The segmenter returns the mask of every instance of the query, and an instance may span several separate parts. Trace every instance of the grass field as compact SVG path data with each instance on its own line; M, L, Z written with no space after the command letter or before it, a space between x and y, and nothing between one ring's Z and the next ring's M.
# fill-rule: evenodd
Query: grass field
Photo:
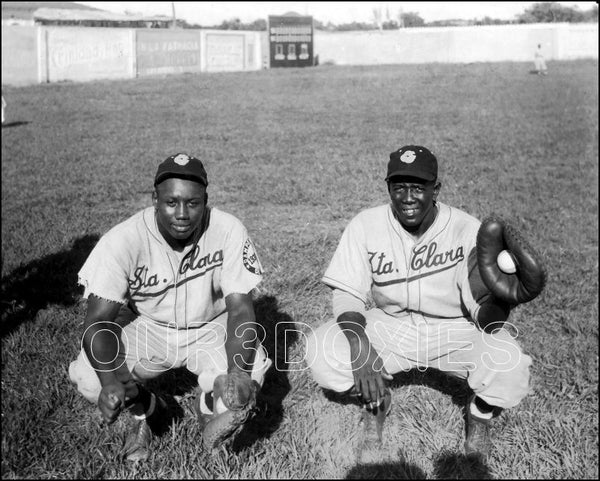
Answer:
M528 63L360 67L324 67L253 72L170 76L122 81L53 84L3 89L8 103L6 124L2 132L2 478L456 478L598 478L598 61L550 62L548 77L530 76ZM325 322L331 314L329 291L319 281L347 222L361 209L388 202L383 176L389 152L407 143L423 144L439 155L442 187L440 200L481 218L494 211L510 218L542 253L548 269L548 285L540 297L513 310L511 321L518 327L521 345L534 359L532 393L516 408L505 412L492 427L496 447L487 466L467 462L463 455L464 425L461 408L467 393L464 385L433 372L411 372L396 376L393 385L394 407L385 427L386 445L367 462L354 456L360 432L358 407L323 393L310 378L302 361L303 335L288 336L286 344L273 326L296 326L302 333ZM194 379L182 371L168 374L154 385L165 394L174 413L170 431L157 440L155 452L145 465L129 466L119 455L130 422L123 416L111 427L100 427L98 411L78 394L68 380L67 367L78 351L85 308L75 275L100 235L149 203L156 163L180 150L204 159L209 176L210 203L238 216L249 229L267 273L255 306L267 335L264 345L286 371L272 373L266 380L261 400L266 408L228 448L211 453L203 450L192 411Z

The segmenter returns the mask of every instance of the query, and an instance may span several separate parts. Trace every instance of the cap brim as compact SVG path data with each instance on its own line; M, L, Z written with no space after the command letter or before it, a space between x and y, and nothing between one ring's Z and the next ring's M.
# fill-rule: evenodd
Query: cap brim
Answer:
M208 181L198 176L190 175L189 173L171 172L163 172L155 178L154 184L155 186L169 178L178 178L186 180L190 180L195 181L206 186L208 185Z
M414 177L422 179L427 181L431 181L436 180L436 176L430 172L426 172L414 170L406 171L408 170L400 170L389 173L385 179L387 182L391 178L397 176L401 176Z

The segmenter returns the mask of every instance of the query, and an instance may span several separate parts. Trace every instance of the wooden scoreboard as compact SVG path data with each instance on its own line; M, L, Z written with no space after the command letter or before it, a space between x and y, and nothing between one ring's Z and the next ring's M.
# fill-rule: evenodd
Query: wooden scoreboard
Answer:
M283 16L268 16L268 25L270 67L300 67L311 66L315 65L313 51L313 20L312 16L299 16L285 15Z

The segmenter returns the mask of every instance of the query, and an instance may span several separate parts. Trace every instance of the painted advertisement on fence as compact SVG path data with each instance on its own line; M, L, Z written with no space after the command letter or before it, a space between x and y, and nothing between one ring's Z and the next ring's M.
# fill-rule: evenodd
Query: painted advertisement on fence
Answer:
M48 81L52 82L64 80L82 81L104 79L132 78L134 74L132 67L133 63L133 43L132 39L133 31L129 29L83 28L56 27L46 29L48 64Z
M171 73L200 72L200 31L175 31L160 29L162 30L136 30L136 67L138 76Z
M245 66L244 59L244 51L245 35L234 35L228 34L206 33L206 54L206 71L212 72L221 71L237 71L244 70Z

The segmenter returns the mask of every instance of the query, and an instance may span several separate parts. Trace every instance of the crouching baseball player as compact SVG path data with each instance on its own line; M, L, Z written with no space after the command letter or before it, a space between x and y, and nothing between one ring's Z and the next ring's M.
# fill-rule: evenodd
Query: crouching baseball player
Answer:
M413 369L434 368L465 380L472 391L466 409L466 453L486 458L491 446L489 431L490 422L502 409L516 407L528 392L531 357L524 353L504 325L513 306L532 299L542 290L545 280L540 262L527 257L526 246L519 246L520 238L508 248L504 241L501 221L496 221L486 239L479 241L494 243L494 249L483 249L484 259L478 259L478 232L490 223L481 222L464 212L436 200L441 188L436 157L424 146L408 145L390 154L386 180L391 203L365 210L354 217L346 228L322 281L331 287L334 318L314 331L307 340L306 359L314 379L322 387L338 392L348 392L363 404L367 440L381 442L383 422L391 407L391 394L386 382L396 373ZM521 268L535 271L534 275L502 274L497 267L496 257L500 249L512 248L522 261ZM481 272L481 263L486 263L487 273Z
M127 459L134 461L145 460L150 455L151 442L168 412L164 398L146 388L144 382L172 368L184 367L198 376L199 393L196 408L203 430L203 443L208 447L214 447L237 431L252 415L258 390L271 363L257 337L252 292L262 279L262 267L245 226L234 216L207 205L207 174L201 161L180 152L169 157L159 165L155 175L152 205L112 228L97 243L79 273L79 281L83 286L87 305L81 353L69 366L70 378L82 395L98 407L106 423L113 423L124 409L140 420L133 432L128 435L124 448Z

